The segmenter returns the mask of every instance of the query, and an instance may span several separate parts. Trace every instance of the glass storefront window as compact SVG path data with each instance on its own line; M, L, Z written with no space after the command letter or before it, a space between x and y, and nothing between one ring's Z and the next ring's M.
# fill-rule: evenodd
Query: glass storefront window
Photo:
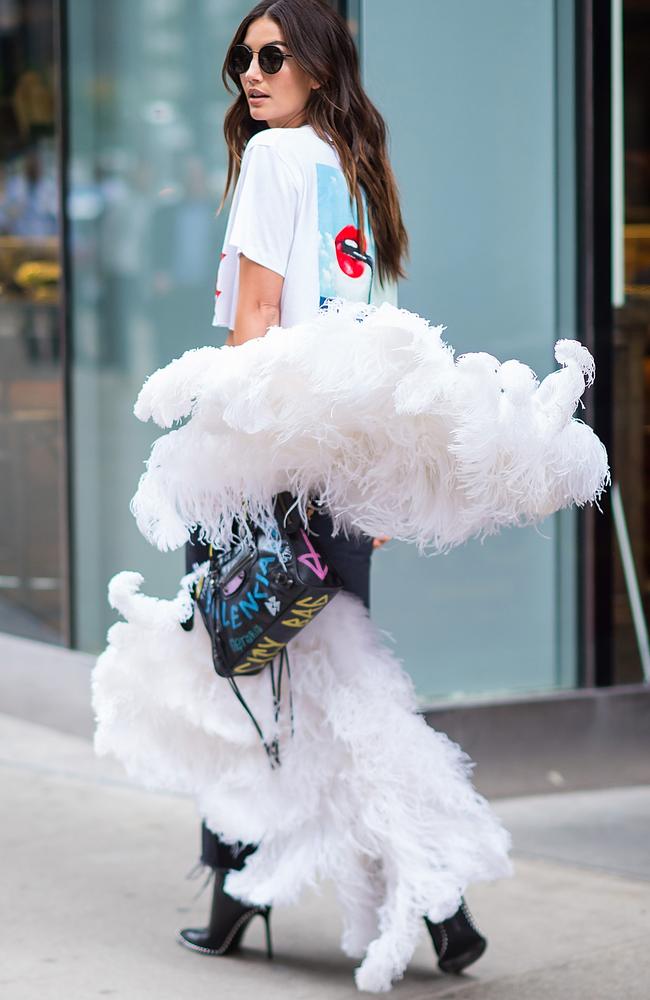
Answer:
M183 553L159 554L140 537L128 507L156 431L133 418L132 405L145 376L189 348L222 342L224 331L211 327L215 275L228 209L216 216L227 170L221 123L231 100L220 80L221 61L234 27L252 5L242 0L66 0L0 0L0 630L98 652L113 618L105 596L109 578L124 567L142 571L151 592L170 597L183 569ZM364 85L386 119L412 250L408 279L400 285L400 304L445 324L456 351L481 350L526 361L542 376L554 366L551 349L556 338L577 336L575 5L496 0L480 5L471 0L414 0L397 15L391 0L331 2L346 13L361 54ZM578 537L576 512L569 510L535 530L515 530L428 561L394 542L376 555L373 573L373 616L391 634L422 698L542 691L578 685ZM650 9L646 0L613 0L614 48L620 61L615 206L615 326L612 377L614 478L618 480L632 560L624 567L616 530L613 539L614 683L637 681L644 675L629 586L631 573L646 622L650 613L650 142L648 130ZM65 12L68 150L65 209L68 222L67 339L63 333L60 72L57 57L60 12ZM412 70L407 77L384 72L402 53Z
M397 9L391 0L361 0L360 16L365 85L390 126L392 159L400 186L411 243L410 279L400 285L399 304L447 327L444 335L458 352L481 351L526 362L542 377L555 368L552 349L557 338L576 338L575 27L573 5L561 2L413 0ZM482 543L472 542L444 556L422 559L409 547L392 543L376 555L373 582L374 618L391 633L424 702L440 698L539 692L578 685L576 511L567 511L534 529L511 529ZM399 65L408 66L408 74L385 70Z
M184 566L182 553L159 554L140 537L128 505L156 431L134 419L131 407L144 377L188 348L222 341L223 332L211 327L214 281L227 213L214 215L224 187L226 159L221 122L231 100L219 80L221 61L234 27L251 6L239 0L114 0L109 4L69 0L68 32L70 113L69 205L72 264L72 415L75 641L82 649L100 649L112 617L106 602L106 581L121 568L141 571L151 592L171 596ZM454 347L523 358L542 375L553 367L552 346L557 337L575 335L574 31L571 6L499 0L483 5L456 0L434 4L415 0L397 16L390 0L365 0L351 10L362 53L365 85L387 119L413 252L408 281L400 287L400 303L446 325ZM423 699L483 692L547 690L577 683L575 519L571 513L547 522L541 531L514 531L435 560L419 558L412 548L392 543L374 557L373 602L376 621L391 632ZM384 72L402 50L413 73L406 78ZM445 67L441 77L454 85L431 87L430 65Z
M58 103L54 3L36 4L14 0L0 4L0 577L0 630L57 644L67 641L67 547L64 444L64 385L61 343L61 307L60 226L56 113Z
M71 346L74 560L74 641L82 650L99 650L114 616L107 603L107 582L116 571L129 568L143 572L150 591L164 597L175 593L183 568L183 552L159 554L139 534L128 507L156 431L136 421L131 409L143 380L153 371L193 347L222 343L222 333L211 326L215 279L227 213L215 216L225 184L226 154L221 125L229 100L220 79L222 58L233 30L249 5L225 0L113 0L109 3L68 0L68 30L70 119L69 202L72 271Z

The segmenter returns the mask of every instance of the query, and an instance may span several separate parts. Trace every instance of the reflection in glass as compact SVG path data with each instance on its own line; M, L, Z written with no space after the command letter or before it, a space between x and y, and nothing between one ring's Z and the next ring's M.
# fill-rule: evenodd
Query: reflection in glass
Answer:
M623 7L625 206L624 252L625 256L625 304L616 310L614 391L615 475L619 482L636 575L647 622L650 618L650 62L650 4L625 0ZM619 683L641 680L641 664L622 564L616 547L614 581L614 682Z
M63 385L59 330L60 290L58 186L55 123L55 68L53 46L53 4L18 2L3 5L0 30L0 294L0 631L61 643L67 634L63 486Z
M110 3L70 0L68 23L70 122L69 204L72 264L71 383L74 403L72 416L75 645L91 651L101 649L113 615L107 601L107 584L112 574L127 567L142 572L154 592L166 597L175 592L184 565L182 552L159 554L139 534L128 508L156 432L154 427L138 423L131 411L144 378L190 348L223 342L224 331L212 328L215 279L228 209L216 216L225 183L226 151L222 134L223 116L231 99L220 80L221 62L233 31L250 4L220 0L114 0Z

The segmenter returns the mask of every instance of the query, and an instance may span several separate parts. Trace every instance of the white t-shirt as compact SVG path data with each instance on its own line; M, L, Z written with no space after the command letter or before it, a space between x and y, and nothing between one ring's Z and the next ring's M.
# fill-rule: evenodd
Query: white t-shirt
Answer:
M368 221L366 196L362 188L362 196L367 247L359 247L359 232L355 224L356 204L350 202L347 185L335 148L319 138L309 124L296 128L270 128L255 134L248 141L243 154L240 173L234 192L217 276L213 325L234 329L238 294L240 253L284 277L280 311L281 325L286 327L309 319L327 299L335 296L378 305L387 300L397 306L397 286L392 281L382 288L374 271L375 245Z

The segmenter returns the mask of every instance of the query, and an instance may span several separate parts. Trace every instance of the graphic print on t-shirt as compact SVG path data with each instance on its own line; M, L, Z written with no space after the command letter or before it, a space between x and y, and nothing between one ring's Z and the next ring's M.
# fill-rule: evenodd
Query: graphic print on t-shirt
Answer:
M362 189L365 232L371 246L361 246L359 230L354 223L347 184L343 173L335 167L316 162L319 245L319 277L320 307L331 297L340 297L354 301L369 302L374 268L374 246L368 222L365 193Z

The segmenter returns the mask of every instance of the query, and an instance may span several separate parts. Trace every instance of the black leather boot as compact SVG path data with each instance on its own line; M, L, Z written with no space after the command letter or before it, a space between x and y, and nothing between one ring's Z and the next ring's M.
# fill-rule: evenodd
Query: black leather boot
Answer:
M270 929L270 906L248 906L227 894L223 888L223 883L230 869L216 868L214 872L213 894L209 924L207 928L187 928L179 931L177 937L178 942L189 949L208 955L221 956L233 953L239 946L244 932L254 917L259 914L264 918L266 927L267 956L272 959L272 949Z
M487 941L479 932L463 898L459 910L451 917L440 923L433 923L425 916L424 920L439 958L438 964L441 971L449 973L459 973L481 957L487 946Z
M272 958L270 927L270 907L248 906L226 893L223 887L224 880L231 870L241 870L246 860L256 849L256 845L243 845L237 849L223 841L203 823L201 827L201 852L199 866L212 872L214 879L210 919L207 928L187 928L177 932L177 939L182 945L200 953L219 956L229 954L238 948L245 930L256 915L261 915L265 921L268 958Z

